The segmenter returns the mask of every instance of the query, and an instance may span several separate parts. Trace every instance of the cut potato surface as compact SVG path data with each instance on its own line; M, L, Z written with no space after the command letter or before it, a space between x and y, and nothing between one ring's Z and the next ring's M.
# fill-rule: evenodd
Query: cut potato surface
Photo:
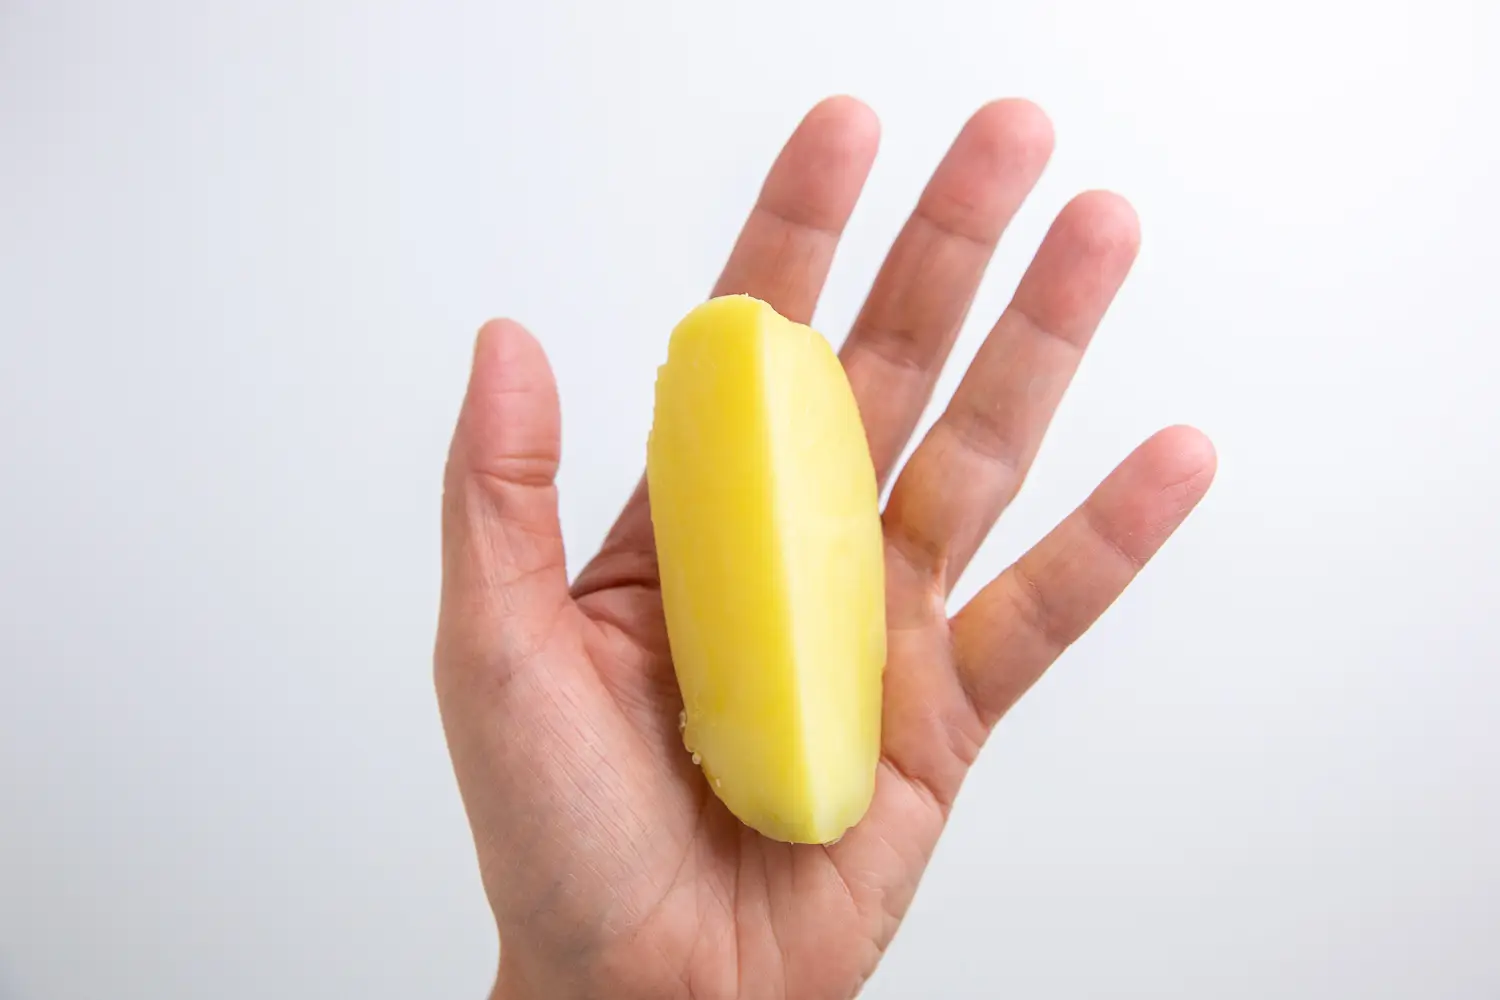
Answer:
M683 738L719 798L741 821L774 840L808 843L832 842L862 818L871 800L880 749L881 691L886 648L883 549L877 483L863 427L847 377L824 337L748 296L725 296L696 307L672 332L667 363L659 370L646 469L669 642L685 708Z

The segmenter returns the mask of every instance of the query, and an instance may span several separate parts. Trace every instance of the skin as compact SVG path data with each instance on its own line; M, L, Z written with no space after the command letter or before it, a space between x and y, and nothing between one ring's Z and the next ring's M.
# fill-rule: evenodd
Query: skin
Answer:
M1134 211L1118 195L1090 191L1063 208L942 415L896 478L885 512L889 646L877 795L865 819L832 847L770 842L744 827L719 804L679 743L677 694L662 614L647 494L638 486L600 551L570 585L558 517L559 402L540 344L513 321L496 320L482 327L445 477L442 600L434 675L444 726L503 947L495 999L647 998L837 1000L854 996L875 968L909 905L966 773L996 721L1106 609L1206 493L1216 465L1211 444L1192 428L1167 428L1141 445L1063 522L950 618L946 598L986 534L1019 489L1081 355L1136 255L1140 235ZM889 477L925 406L997 241L1049 159L1053 132L1041 110L1021 100L987 104L965 124L896 240L841 351L882 481ZM840 236L876 153L879 124L867 106L844 96L816 105L781 150L713 293L751 293L798 322L809 322Z

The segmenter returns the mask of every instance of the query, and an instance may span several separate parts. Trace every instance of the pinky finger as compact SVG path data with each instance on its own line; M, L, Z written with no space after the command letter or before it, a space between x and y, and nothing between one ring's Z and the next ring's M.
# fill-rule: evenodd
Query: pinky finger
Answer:
M1197 504L1211 484L1216 463L1212 445L1203 434L1186 426L1162 430L1137 448L1094 492L1086 502L1024 556L977 594L952 620L958 670L977 714L985 725L993 724L1027 691L1060 654L1098 619Z

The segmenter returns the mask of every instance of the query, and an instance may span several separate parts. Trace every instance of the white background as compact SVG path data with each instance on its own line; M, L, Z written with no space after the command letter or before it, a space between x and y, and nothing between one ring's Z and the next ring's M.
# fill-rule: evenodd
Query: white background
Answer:
M705 294L775 149L806 107L833 91L861 95L884 119L883 149L817 320L837 341L927 173L968 113L991 96L1028 95L1051 112L1059 136L1054 163L996 259L954 360L963 362L1000 308L1054 211L1076 190L1107 185L1132 198L1144 221L1142 258L1063 406L1033 480L960 587L962 599L1070 508L1130 447L1167 422L1201 425L1222 453L1217 487L1135 588L1004 723L972 778L909 917L868 997L1493 998L1500 995L1500 471L1497 319L1500 11L1488 2L841 2L133 3L0 0L0 998L476 997L489 987L496 947L430 692L440 468L475 329L489 315L513 315L538 332L558 369L565 415L564 515L573 567L598 541L641 468L653 373L672 323Z

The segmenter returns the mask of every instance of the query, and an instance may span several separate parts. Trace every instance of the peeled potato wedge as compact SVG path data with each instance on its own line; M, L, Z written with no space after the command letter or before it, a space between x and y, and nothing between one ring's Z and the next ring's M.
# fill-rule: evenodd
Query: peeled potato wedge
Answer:
M837 356L822 336L747 295L713 299L690 312L671 334L667 363L658 372L647 472L665 615L674 666L685 706L683 740L719 798L742 822L776 841L831 843L862 818L871 801L880 749L882 675L886 652L883 546L876 478L857 405Z

